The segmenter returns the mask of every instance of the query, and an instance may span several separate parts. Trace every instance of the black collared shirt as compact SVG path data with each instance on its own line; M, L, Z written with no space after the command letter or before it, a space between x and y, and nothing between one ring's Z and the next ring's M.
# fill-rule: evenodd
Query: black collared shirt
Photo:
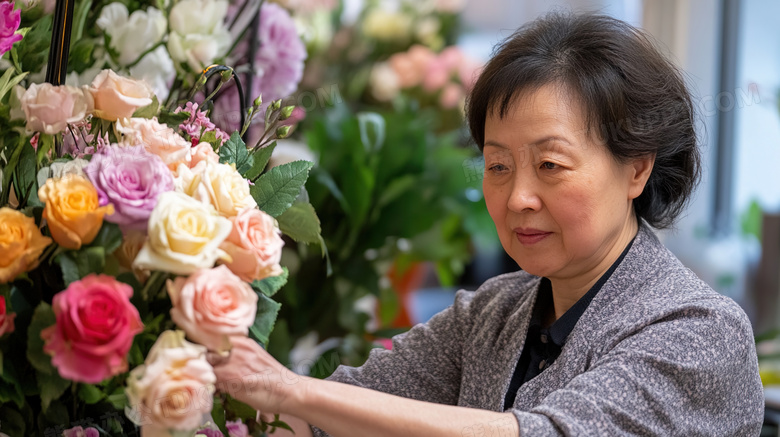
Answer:
M548 327L544 327L545 315L550 311L554 311L551 283L546 277L541 279L528 330L525 343L511 380L509 388L505 396L504 405L504 411L512 408L518 390L522 384L534 378L553 363L560 353L569 335L592 300L609 278L628 252L634 240L632 239L621 254L608 270L604 273L588 292L584 295L558 319Z

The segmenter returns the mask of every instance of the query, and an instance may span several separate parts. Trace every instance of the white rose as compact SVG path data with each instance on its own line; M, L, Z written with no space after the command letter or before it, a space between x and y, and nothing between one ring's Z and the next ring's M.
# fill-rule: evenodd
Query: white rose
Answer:
M168 44L168 49L173 60L179 62L185 62L193 69L197 71L213 63L213 61L225 55L231 44L230 34L224 23L228 5L227 0L183 0L172 7L169 17L170 29Z
M148 229L148 238L134 260L132 268L139 269L164 271L187 276L200 268L212 268L218 259L231 259L219 246L231 232L232 226L230 220L219 216L212 206L198 201L182 193L176 192L165 192L160 195L158 203L150 215Z
M181 163L177 170L177 177L175 181L175 189L195 199L213 206L220 215L227 217L236 216L243 208L253 208L258 206L250 193L248 182L237 172L233 165L216 163L211 161L201 161L191 169Z
M398 76L388 62L382 62L374 65L371 71L369 80L371 93L373 97L382 102L390 101L397 96L400 90L400 81Z
M53 162L50 167L42 167L37 176L39 186L43 186L47 178L60 178L69 175L76 175L85 177L83 169L90 162L84 159L79 158L65 162Z
M148 54L137 64L129 68L130 75L137 79L142 79L151 86L160 102L163 102L168 97L170 90L169 86L175 77L176 73L174 65L166 49L161 46Z
M161 41L166 31L166 20L162 12L154 7L149 7L146 11L137 10L130 14L124 4L116 2L108 5L103 8L96 24L111 37L110 46L119 53L119 64L124 65L129 65L138 59L142 53Z

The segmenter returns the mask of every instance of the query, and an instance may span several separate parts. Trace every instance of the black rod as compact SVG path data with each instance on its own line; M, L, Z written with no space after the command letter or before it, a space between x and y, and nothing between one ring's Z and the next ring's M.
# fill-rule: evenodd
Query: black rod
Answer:
M46 82L50 83L55 86L64 84L66 79L70 42L75 0L57 0L54 13L52 28L52 34L46 76Z

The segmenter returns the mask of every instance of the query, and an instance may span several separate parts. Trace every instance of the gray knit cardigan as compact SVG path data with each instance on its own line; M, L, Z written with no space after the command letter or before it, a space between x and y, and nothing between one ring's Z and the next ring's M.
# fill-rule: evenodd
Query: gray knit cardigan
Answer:
M539 375L521 386L511 410L519 424L521 436L659 435L670 436L754 436L760 434L764 403L751 324L739 305L712 290L662 245L649 227L643 222L632 247L576 324L557 360ZM373 349L367 361L359 368L341 365L327 379L418 400L501 412L506 391L523 346L540 278L521 271L493 277L475 291L458 290L453 304L428 321L392 338L393 350ZM498 435L480 425L462 431L463 436ZM315 426L310 426L315 437L330 435Z

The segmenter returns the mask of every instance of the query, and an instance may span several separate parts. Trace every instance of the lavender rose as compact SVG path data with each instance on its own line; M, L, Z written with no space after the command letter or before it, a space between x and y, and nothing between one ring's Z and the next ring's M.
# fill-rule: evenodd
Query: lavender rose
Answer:
M97 190L100 205L113 204L115 211L114 215L106 216L106 220L116 223L126 230L145 230L151 212L157 203L158 196L164 192L173 190L174 182L172 174L161 158L146 151L142 145L131 147L106 147L101 152L94 155L85 169L85 173Z

